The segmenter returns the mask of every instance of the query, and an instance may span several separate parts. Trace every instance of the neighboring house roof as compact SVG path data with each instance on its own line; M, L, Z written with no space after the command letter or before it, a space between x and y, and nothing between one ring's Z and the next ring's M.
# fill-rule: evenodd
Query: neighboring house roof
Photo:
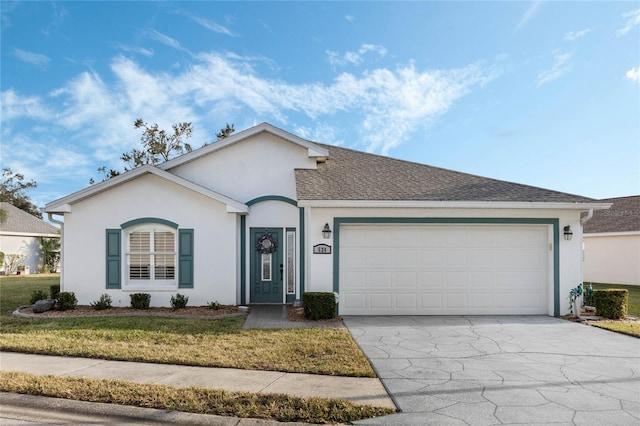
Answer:
M613 204L611 208L603 211L595 211L592 218L584 224L584 233L632 232L640 231L640 195L605 199L599 201Z
M317 170L296 170L297 196L299 200L327 200L450 201L511 202L596 203L594 199L526 185L493 179L358 151L329 145L317 144L328 150L329 156L326 162L318 164Z
M6 222L0 225L0 234L30 234L46 236L59 235L59 229L28 213L6 202L0 202L0 209L5 210L7 213Z
M49 203L45 207L45 211L53 213L62 213L70 211L69 205L87 198L122 184L146 174L152 174L173 183L220 202L227 205L227 212L242 213L247 213L249 208L245 204L235 200L185 179L150 165L144 165L112 178L106 180Z

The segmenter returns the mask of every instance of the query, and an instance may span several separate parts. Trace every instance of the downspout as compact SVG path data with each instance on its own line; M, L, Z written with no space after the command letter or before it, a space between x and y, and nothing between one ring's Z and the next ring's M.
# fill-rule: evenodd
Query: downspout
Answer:
M594 211L593 208L589 209L587 216L586 217L580 219L580 224L583 225L593 217L593 213Z
M595 209L591 208L585 217L580 219L580 223L583 228L586 223L593 217L594 210ZM584 236L584 229L582 229L582 260L581 269L583 269L582 263L583 265L585 258ZM577 315L580 319L580 311L581 307L576 307ZM582 294L581 297L580 306L584 305L584 297ZM583 293L584 291L584 285L583 283Z
M60 256L60 290L64 292L64 267L63 269L64 261L64 222L56 219L53 216L54 213L50 212L47 212L48 220L60 226L60 245L61 249Z

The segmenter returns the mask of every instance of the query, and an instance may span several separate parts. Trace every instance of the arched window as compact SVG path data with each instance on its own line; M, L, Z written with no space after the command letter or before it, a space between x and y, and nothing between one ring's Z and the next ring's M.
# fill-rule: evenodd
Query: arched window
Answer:
M125 249L126 281L127 285L176 285L176 280L177 234L176 229L158 223L149 223L135 226L125 229Z

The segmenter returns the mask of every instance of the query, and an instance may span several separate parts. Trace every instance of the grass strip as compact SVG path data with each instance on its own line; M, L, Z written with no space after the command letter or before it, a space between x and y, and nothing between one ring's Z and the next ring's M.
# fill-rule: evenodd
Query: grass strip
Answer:
M194 387L186 388L175 388L163 385L147 384L139 384L118 380L102 380L49 376L42 376L26 373L0 371L0 391L77 400L82 401L127 405L148 408L246 418L270 419L285 422L330 423L346 423L358 420L390 414L395 412L388 408L356 405L346 400L316 398L302 398L279 394L257 394L245 392L232 392Z
M625 323L615 322L595 321L591 321L589 324L593 326L617 332L640 338L640 323Z

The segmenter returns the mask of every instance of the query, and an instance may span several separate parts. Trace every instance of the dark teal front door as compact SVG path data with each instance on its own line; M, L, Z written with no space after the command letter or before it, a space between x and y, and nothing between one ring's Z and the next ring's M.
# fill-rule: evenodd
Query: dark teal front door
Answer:
M283 303L283 248L282 230L274 230L262 228L251 228L250 233L251 243L250 280L251 278L250 299L250 303Z

